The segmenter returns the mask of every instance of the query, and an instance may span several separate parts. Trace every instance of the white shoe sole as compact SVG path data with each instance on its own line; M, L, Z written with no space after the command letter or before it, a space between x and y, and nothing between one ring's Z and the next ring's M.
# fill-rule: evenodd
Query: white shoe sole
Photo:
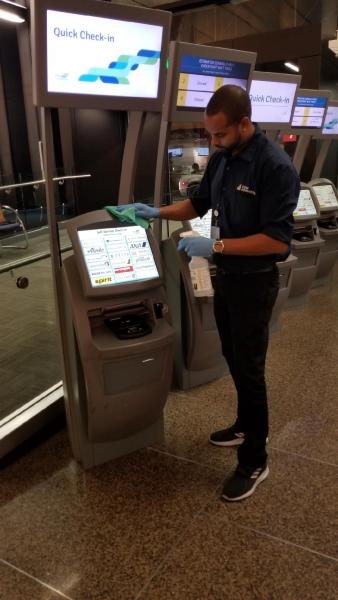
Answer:
M216 446L225 447L239 446L240 445L244 442L244 438L238 438L235 440L230 441L226 442L222 442L214 441L209 437L209 442L214 445ZM266 438L266 443L268 443L269 439L270 438Z
M209 442L214 445L216 446L225 447L239 446L240 445L244 442L244 438L238 438L231 441L226 442L222 442L214 441L210 438L209 437Z
M242 495L234 498L229 497L224 494L222 494L222 498L226 500L226 501L233 502L242 500L252 495L254 492L257 486L267 478L269 474L269 467L267 466L266 468L260 475L256 480L255 483L249 491Z

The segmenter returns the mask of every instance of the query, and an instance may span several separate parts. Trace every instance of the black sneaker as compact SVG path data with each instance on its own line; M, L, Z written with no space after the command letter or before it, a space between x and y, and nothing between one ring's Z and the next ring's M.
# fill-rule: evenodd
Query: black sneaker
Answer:
M222 498L228 501L239 501L248 497L253 494L257 486L266 479L269 473L269 469L267 465L251 469L238 466L236 470L225 483L223 489Z
M237 430L234 425L226 429L217 431L211 434L209 438L209 442L215 445L220 446L226 447L235 446L241 445L244 441L244 433Z

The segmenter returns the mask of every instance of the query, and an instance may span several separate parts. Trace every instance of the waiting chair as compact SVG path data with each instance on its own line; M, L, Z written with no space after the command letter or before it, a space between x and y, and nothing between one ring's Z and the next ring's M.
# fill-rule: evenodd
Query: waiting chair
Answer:
M0 205L0 250L3 248L9 248L24 249L28 248L29 242L28 235L22 219L21 219L17 210L7 205ZM24 241L19 244L6 244L2 242L1 237L3 235L18 233L18 232L22 232L24 237Z

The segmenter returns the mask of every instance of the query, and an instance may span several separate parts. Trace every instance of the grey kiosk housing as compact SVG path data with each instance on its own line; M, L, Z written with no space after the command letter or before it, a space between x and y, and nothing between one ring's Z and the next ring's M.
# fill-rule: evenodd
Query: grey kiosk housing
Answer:
M172 372L174 334L166 319L166 307L162 280L160 255L151 232L135 232L141 236L141 251L135 250L134 261L124 257L120 260L121 268L101 265L108 258L112 264L116 257L123 254L127 242L122 238L117 243L114 235L118 230L129 231L143 229L121 223L102 210L76 217L66 224L75 254L64 259L63 267L64 287L69 353L71 359L72 391L65 394L69 431L75 457L87 468L161 440L163 435L163 409L170 387ZM137 279L137 266L129 263L139 263L144 272L143 261L149 259L152 264L152 278L110 284L111 275L105 275L103 271L120 272L134 268ZM101 245L91 244L91 232L101 234ZM85 232L89 241L85 247L80 239L81 232ZM106 252L106 244L111 243L111 251ZM99 274L95 280L95 270ZM93 264L88 267L88 260Z

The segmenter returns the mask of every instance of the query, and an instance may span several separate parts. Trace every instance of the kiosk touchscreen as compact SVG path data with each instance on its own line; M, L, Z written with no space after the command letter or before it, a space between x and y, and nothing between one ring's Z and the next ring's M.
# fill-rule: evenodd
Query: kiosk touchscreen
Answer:
M283 130L288 129L296 98L301 79L300 75L273 73L254 71L252 75L252 79L249 92L252 106L252 121L259 123L260 127L270 130L272 129Z
M292 254L298 258L298 260L294 268L292 283L287 304L291 306L304 304L308 299L308 293L317 273L320 255L322 248L325 243L319 234L318 225L318 221L320 214L320 208L317 199L310 186L301 182L301 189L299 195L297 206L293 213L294 221L294 228L293 239L291 245Z
M321 237L326 241L321 253L315 280L313 285L316 286L327 283L328 277L332 270L338 255L338 193L333 183L329 179L319 178L308 182L317 200L320 210L320 216L318 220L318 225Z
M328 107L324 124L322 131L322 135L329 137L335 136L338 140L338 102L334 102L330 101Z
M137 225L125 225L113 218L105 211L95 211L72 219L67 224L67 230L75 253L64 260L63 267L65 302L67 309L67 321L69 353L72 358L73 395L76 399L68 408L72 416L71 436L81 436L82 454L81 458L84 466L91 466L161 439L163 426L162 412L171 385L173 353L173 331L166 318L167 313L163 284L160 254L151 232Z

